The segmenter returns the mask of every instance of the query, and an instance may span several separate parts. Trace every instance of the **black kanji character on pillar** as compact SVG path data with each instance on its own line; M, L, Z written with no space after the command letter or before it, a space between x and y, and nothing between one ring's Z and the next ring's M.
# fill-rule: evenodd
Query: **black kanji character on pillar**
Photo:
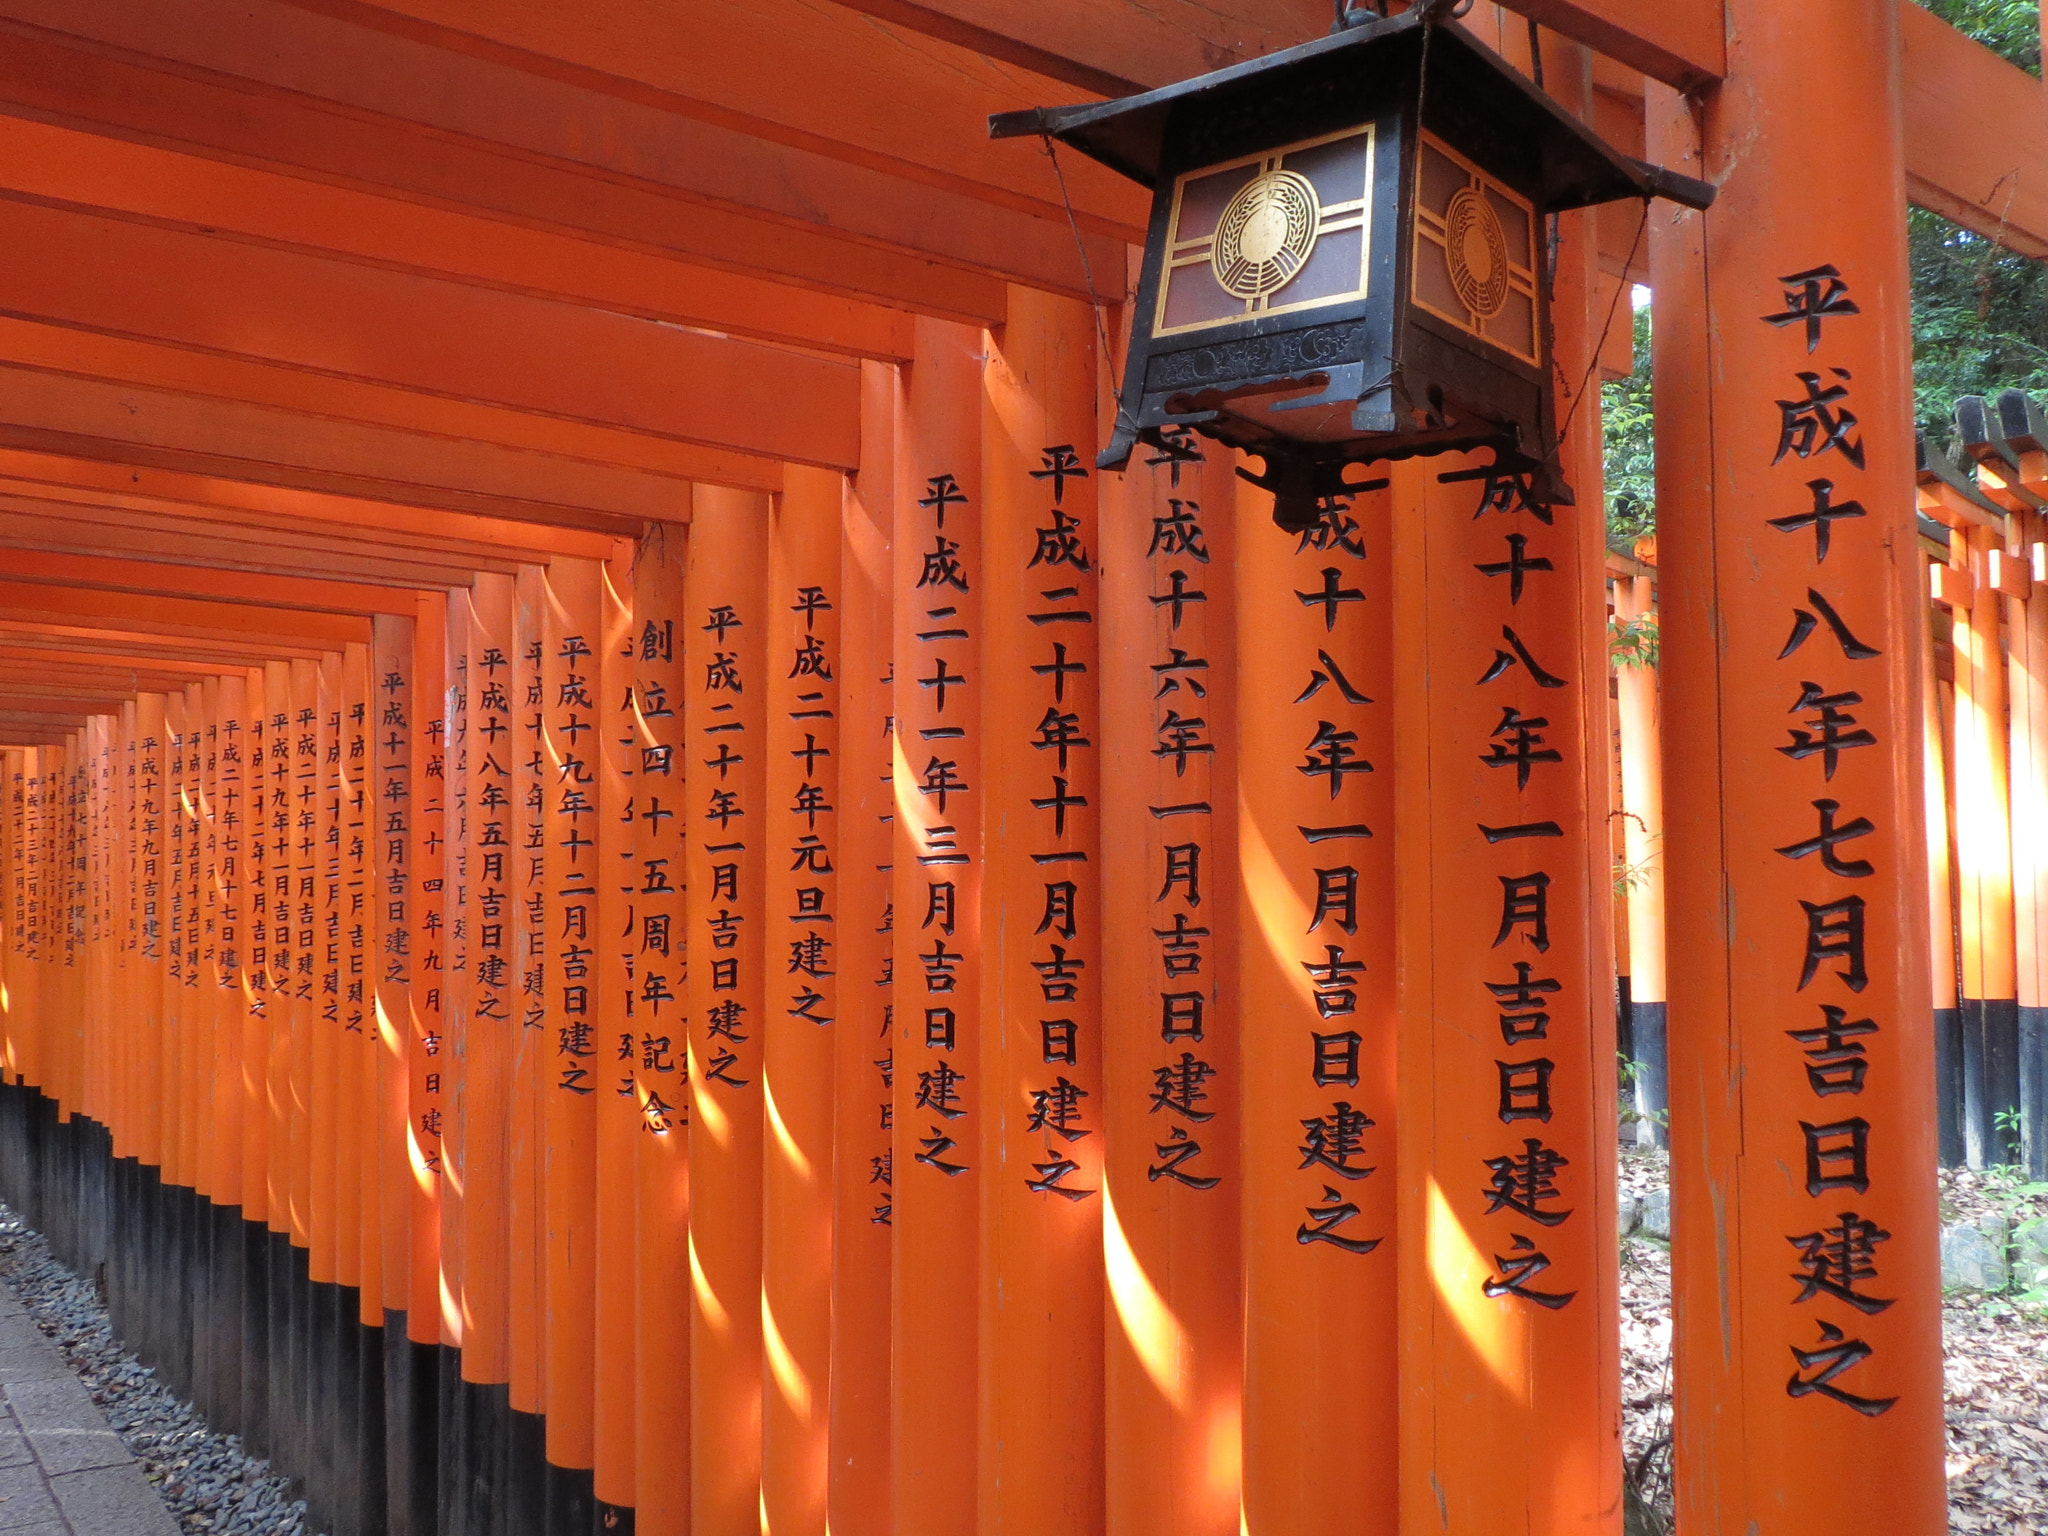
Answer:
M1373 772L1373 766L1354 751L1357 732L1338 729L1333 721L1319 721L1316 733L1304 749L1306 759L1296 770L1305 776L1328 779L1330 799L1336 799L1346 775Z
M1317 881L1317 900L1315 910L1307 932L1313 933L1327 921L1334 921L1346 934L1356 934L1359 873L1354 866L1340 866L1334 868L1313 870Z
M1493 660L1477 682L1482 685L1494 681L1518 663L1525 667L1539 687L1549 689L1566 687L1566 680L1547 672L1533 657L1525 644L1511 626L1503 626L1502 635L1512 649L1506 650L1496 649Z
M1532 1290L1527 1283L1551 1266L1552 1261L1537 1249L1533 1239L1521 1234L1511 1234L1511 1254L1506 1256L1495 1254L1494 1261L1501 1273L1498 1277L1491 1277L1482 1283L1482 1294L1491 1300L1512 1295L1552 1310L1563 1308L1575 1297L1576 1291L1550 1293Z
M1490 1186L1482 1192L1488 1198L1487 1214L1510 1209L1545 1226L1557 1226L1573 1213L1568 1210L1551 1211L1542 1208L1546 1202L1562 1198L1554 1182L1556 1172L1570 1163L1562 1154L1543 1145L1539 1138L1526 1138L1522 1155L1511 1154L1483 1160L1491 1173Z
M1848 1022L1845 1008L1821 1003L1824 1022L1819 1028L1787 1031L1788 1036L1806 1046L1807 1072L1810 1086L1818 1097L1842 1093L1860 1094L1869 1065L1863 1045L1854 1042L1856 1037L1878 1033L1878 1027L1868 1018Z
M795 651L792 670L788 677L813 676L829 682L833 677L822 642L813 635L806 635Z
M1179 886L1189 906L1198 907L1202 902L1199 888L1201 844L1191 843L1164 846L1165 877L1160 891L1154 901L1163 900Z
M1811 802L1819 814L1819 831L1814 837L1778 848L1776 852L1794 861L1818 852L1823 866L1829 873L1848 878L1866 878L1874 873L1874 866L1866 860L1844 860L1835 851L1837 845L1871 834L1876 828L1863 816L1837 826L1835 817L1840 808L1839 802L1823 798Z
M1374 1168L1353 1166L1351 1159L1364 1155L1363 1132L1375 1123L1362 1111L1353 1108L1348 1101L1334 1101L1329 1115L1301 1119L1305 1139L1299 1150L1302 1155L1301 1169L1319 1166L1337 1173L1346 1180L1364 1179Z
M1835 404L1849 394L1845 383L1823 387L1820 373L1800 372L1795 375L1806 391L1804 399L1776 401L1781 414L1781 432L1773 465L1790 453L1804 461L1835 449L1859 469L1864 467L1864 449L1860 440L1853 441L1847 436L1858 420L1854 413ZM1848 370L1833 368L1828 370L1843 381L1852 378Z
M1793 514L1768 520L1770 526L1790 534L1811 526L1814 530L1816 563L1823 563L1829 554L1831 545L1831 523L1836 520L1866 517L1866 512L1859 502L1847 501L1837 504L1831 500L1834 482L1825 478L1817 478L1806 483L1812 497L1812 509L1805 513Z
M1341 571L1335 567L1326 567L1321 570L1324 585L1320 591L1297 591L1295 595L1304 607L1322 607L1327 631L1333 631L1340 605L1366 601L1363 592L1357 589L1344 588L1341 584Z
M1053 779L1053 794L1044 798L1033 798L1030 803L1036 809L1053 811L1055 822L1055 837L1065 835L1068 808L1088 806L1089 802L1086 797L1068 794L1068 781L1063 777L1055 775Z
M1072 444L1045 447L1042 451L1043 467L1029 472L1031 478L1051 481L1054 505L1059 507L1063 502L1064 481L1069 478L1087 478L1089 472L1083 465Z
M1079 957L1069 956L1062 945L1054 943L1050 946L1052 957L1047 960L1033 960L1028 963L1039 973L1041 990L1047 1002L1074 1001L1078 994L1080 973L1086 968L1085 960Z
M934 753L917 788L921 794L936 798L941 813L947 809L948 795L967 792L970 787L958 772L959 764L953 760L941 760Z
M1359 1056L1362 1037L1353 1029L1328 1034L1313 1032L1312 1078L1317 1086L1341 1085L1356 1086L1359 1078Z
M1170 485L1176 488L1180 485L1183 465L1204 463L1204 457L1200 449L1200 439L1191 429L1183 426L1173 426L1159 430L1156 446L1160 452L1146 460L1148 467L1168 466Z
M963 593L970 590L959 557L960 543L941 534L935 534L934 548L922 555L922 571L915 585L919 588L948 586Z
M1786 1240L1799 1251L1799 1273L1790 1277L1802 1285L1795 1304L1824 1294L1851 1305L1867 1315L1882 1312L1894 1303L1891 1299L1877 1298L1857 1289L1858 1282L1876 1279L1875 1247L1892 1235L1852 1211L1839 1213L1837 1225Z
M1184 776L1189 756L1213 754L1216 746L1201 740L1201 732L1207 727L1204 717L1181 717L1176 710L1169 708L1156 728L1159 742L1150 754L1158 758L1173 759L1176 777Z
M1513 471L1497 463L1488 466L1445 472L1438 476L1439 483L1448 484L1478 480L1482 482L1481 497L1473 515L1474 521L1489 512L1511 514L1528 511L1546 526L1552 524L1552 512L1548 506L1533 499L1531 477L1527 471Z
M1859 640L1850 630L1842 617L1829 601L1816 590L1809 588L1806 595L1819 614L1795 607L1793 627L1777 659L1786 659L1799 650L1820 622L1824 621L1848 660L1876 659L1882 655L1882 651Z
M1526 1119L1534 1119L1546 1123L1552 1118L1550 1080L1555 1064L1549 1059L1538 1058L1520 1062L1496 1061L1499 1091L1497 1115L1505 1123Z
M1051 513L1052 525L1036 529L1036 548L1026 568L1066 565L1083 573L1091 569L1089 557L1081 542L1079 520L1056 506Z
M1556 750L1545 746L1541 730L1550 726L1546 717L1525 717L1514 706L1506 706L1500 722L1490 734L1495 739L1480 760L1490 767L1515 767L1518 788L1526 788L1534 765L1538 763L1562 763L1562 755Z
M1880 1416L1896 1404L1897 1397L1874 1399L1853 1394L1830 1383L1875 1353L1866 1341L1847 1339L1841 1329L1823 1320L1819 1324L1822 1347L1810 1351L1791 1346L1797 1368L1787 1384L1787 1396L1800 1397L1817 1393L1843 1404L1868 1417Z
M1081 1123L1080 1100L1088 1096L1087 1091L1061 1075L1049 1088L1030 1090L1031 1105L1026 1130L1045 1131L1071 1142L1091 1134Z
M1869 1185L1868 1154L1869 1122L1861 1117L1852 1117L1840 1122L1818 1125L1803 1121L1798 1122L1805 1139L1805 1183L1809 1195L1818 1196L1831 1189L1848 1189L1860 1194L1866 1193Z
M1510 1044L1547 1038L1547 1028L1550 1018L1544 1004L1545 996L1561 991L1561 985L1553 978L1531 978L1532 964L1524 961L1513 962L1517 980L1511 983L1482 983L1496 1000L1494 1006L1501 1011L1500 1024L1504 1040Z
M1834 972L1852 991L1861 992L1868 984L1865 951L1865 903L1862 897L1852 896L1828 903L1799 902L1807 921L1807 938L1799 988L1809 985L1823 960L1838 958L1844 963Z
M1545 557L1527 558L1524 553L1528 540L1525 534L1511 533L1505 536L1509 551L1508 559L1500 562L1474 564L1476 570L1490 577L1509 576L1511 605L1517 605L1523 593L1526 574L1530 572L1550 572L1554 570L1553 563Z
M955 476L949 473L936 475L928 478L926 495L918 499L917 505L934 511L936 527L943 529L946 510L949 506L965 504L968 499L959 486Z
M1322 667L1311 670L1309 682L1293 702L1301 703L1315 697L1325 686L1334 685L1346 702L1357 705L1368 705L1374 701L1350 683L1338 665L1326 650L1319 650L1317 655Z
M930 1070L919 1072L916 1102L919 1107L926 1108L948 1119L958 1118L966 1112L961 1106L960 1087L965 1078L943 1059Z
M1803 323L1809 355L1817 350L1823 319L1860 313L1859 305L1847 297L1848 287L1833 264L1823 264L1814 268L1781 277L1777 280L1784 285L1784 311L1759 317L1774 328Z
M1203 1149L1200 1143L1190 1138L1183 1127L1176 1125L1170 1127L1166 1141L1154 1145L1159 1162L1148 1167L1148 1181L1155 1182L1162 1178L1168 1178L1195 1189L1204 1190L1214 1188L1220 1181L1220 1176L1200 1176L1185 1170L1182 1166L1201 1154Z
M1077 929L1077 906L1078 886L1074 880L1044 882L1044 904L1040 923L1034 931L1038 933L1052 932L1067 938L1075 937Z
M1356 1013L1356 996L1354 978L1366 970L1366 963L1347 960L1343 946L1326 943L1324 960L1316 962L1299 962L1310 977L1319 1014L1324 1019Z
M1525 876L1497 876L1503 888L1502 913L1493 948L1505 943L1518 927L1527 927L1527 939L1538 952L1547 952L1550 943L1547 922L1547 892L1551 877L1545 872L1539 871Z
M1327 1243L1353 1254L1368 1254L1379 1245L1380 1239L1354 1239L1340 1235L1337 1229L1359 1215L1359 1206L1346 1199L1335 1187L1325 1186L1323 1190L1323 1203L1309 1205L1306 1209L1307 1220L1297 1228L1297 1242L1303 1245L1319 1242Z
M814 631L815 617L819 612L832 611L833 606L827 597L822 587L809 585L798 586L795 601L790 608L790 612L803 615L806 633Z
M1847 712L1848 706L1862 704L1863 696L1856 692L1823 693L1818 683L1802 680L1800 696L1787 712L1796 713L1811 709L1820 711L1804 721L1808 729L1788 728L1792 743L1776 750L1797 761L1818 754L1823 755L1825 779L1832 781L1841 751L1876 745L1876 739L1870 731L1860 728L1855 717Z
M1026 1187L1034 1192L1056 1195L1070 1201L1082 1200L1094 1194L1096 1190L1067 1187L1063 1181L1080 1169L1078 1163L1048 1148L1046 1161L1031 1164L1038 1177L1025 1180Z
M1199 506L1196 502L1169 498L1169 513L1152 517L1152 537L1146 555L1185 556L1201 563L1209 563L1210 557L1204 542L1204 533L1198 520Z
M1200 941L1210 935L1208 927L1190 925L1188 913L1176 911L1173 915L1173 928L1152 931L1161 942L1161 962L1164 973L1170 978L1200 973L1203 959Z
M1367 552L1357 536L1360 525L1350 514L1351 497L1332 497L1318 499L1315 520L1301 531L1296 554L1304 554L1311 549L1326 554L1335 551L1356 559L1364 559Z
M930 1135L919 1139L920 1151L914 1155L914 1160L931 1166L950 1177L956 1176L967 1170L965 1163L951 1163L943 1160L946 1155L955 1151L957 1144L939 1125L932 1125Z
M1054 660L1050 663L1034 665L1030 669L1035 675L1052 676L1056 702L1064 703L1065 678L1069 674L1085 673L1088 669L1085 663L1067 661L1067 647L1062 643L1055 642L1053 646Z
M1171 606L1170 627L1175 632L1181 627L1185 606L1194 603L1205 603L1207 599L1204 592L1191 590L1186 587L1187 573L1177 568L1169 573L1170 589L1168 593L1149 595L1148 600L1154 607Z
M1165 1108L1196 1122L1206 1122L1214 1117L1214 1111L1202 1111L1194 1106L1210 1097L1203 1084L1217 1071L1212 1065L1195 1057L1192 1052L1183 1051L1178 1061L1154 1069L1155 1083L1148 1114Z
M1160 680L1154 696L1156 700L1184 688L1197 698L1207 697L1207 686L1197 674L1209 670L1209 662L1204 658L1190 658L1184 649L1169 646L1169 660L1151 665L1150 669Z
M946 708L946 689L964 684L966 680L963 674L950 674L947 659L936 658L932 676L915 679L920 687L935 690L936 697L935 704L936 710L942 714Z

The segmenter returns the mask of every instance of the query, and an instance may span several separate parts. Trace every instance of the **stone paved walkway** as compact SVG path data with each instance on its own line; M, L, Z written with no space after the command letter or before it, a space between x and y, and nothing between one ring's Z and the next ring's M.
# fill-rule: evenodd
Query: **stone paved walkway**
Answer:
M70 1367L10 1292L0 1287L0 1453L0 1536L179 1536L174 1520Z

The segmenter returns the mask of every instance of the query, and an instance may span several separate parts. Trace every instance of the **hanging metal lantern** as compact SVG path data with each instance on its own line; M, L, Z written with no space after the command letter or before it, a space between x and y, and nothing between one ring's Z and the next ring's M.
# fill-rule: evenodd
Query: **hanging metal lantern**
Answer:
M1557 211L1658 194L1704 209L1714 188L1622 156L1448 19L1443 0L1429 0L1392 19L1347 12L1329 37L1169 87L1105 103L1002 114L991 119L991 135L1055 138L1153 189L1154 199L1114 435L1098 464L1122 469L1136 443L1183 426L1264 458L1264 473L1247 477L1273 491L1282 526L1307 526L1321 497L1344 492L1346 465L1490 445L1539 501L1570 502L1556 468L1550 383L1546 217Z

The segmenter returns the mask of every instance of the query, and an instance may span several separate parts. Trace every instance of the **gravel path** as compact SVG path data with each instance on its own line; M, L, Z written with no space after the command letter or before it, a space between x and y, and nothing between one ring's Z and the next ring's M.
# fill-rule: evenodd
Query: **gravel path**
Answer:
M124 1444L139 1461L183 1532L207 1536L308 1536L303 1502L290 1498L286 1479L272 1472L267 1462L243 1454L237 1437L218 1434L116 1342L94 1287L52 1259L43 1237L27 1228L12 1210L0 1204L0 1277L78 1374Z

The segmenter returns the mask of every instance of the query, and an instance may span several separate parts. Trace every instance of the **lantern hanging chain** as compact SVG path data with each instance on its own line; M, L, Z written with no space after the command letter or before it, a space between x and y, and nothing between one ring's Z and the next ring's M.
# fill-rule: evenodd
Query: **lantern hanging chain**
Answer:
M1049 133L1041 132L1041 138L1055 175L1088 292L1101 350L1102 366L1111 367L1113 352L1103 313L1104 307L1092 273L1092 266L1083 240L1053 139ZM1116 415L1119 434L1127 428L1135 431L1135 424L1127 414L1120 388L1116 393Z
M1566 415L1545 458L1545 462L1560 463L1560 455L1575 416L1596 371L1608 336L1611 331L1623 294L1631 288L1626 274L1632 269L1646 231L1651 199L1645 195L1638 226L1606 317L1589 359L1588 365L1568 408ZM1554 303L1555 259L1546 278L1553 288L1552 298Z

